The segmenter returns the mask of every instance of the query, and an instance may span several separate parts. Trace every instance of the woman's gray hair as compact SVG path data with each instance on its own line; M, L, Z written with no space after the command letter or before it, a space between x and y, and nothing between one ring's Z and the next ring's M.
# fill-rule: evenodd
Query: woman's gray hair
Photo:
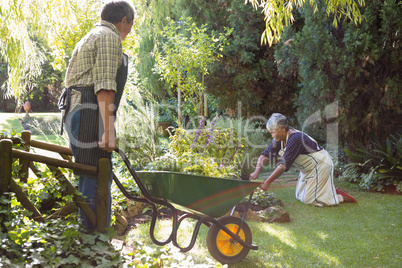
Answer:
M267 122L266 126L268 130L279 129L284 126L287 132L289 130L289 126L287 120L285 116L279 113L273 113Z

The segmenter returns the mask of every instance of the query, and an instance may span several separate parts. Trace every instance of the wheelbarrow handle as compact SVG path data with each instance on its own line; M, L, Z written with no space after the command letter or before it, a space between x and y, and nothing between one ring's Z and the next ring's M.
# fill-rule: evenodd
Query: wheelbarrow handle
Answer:
M174 232L178 231L173 228L172 232L167 240L161 242L156 239L154 233L157 217L157 209L155 204L158 204L167 207L172 211L173 215L173 227L177 226L177 222L178 222L176 210L171 204L163 200L156 199L150 196L146 188L139 178L127 157L125 153L121 149L117 148L114 150L120 155L139 188L141 192L145 198L138 198L133 196L129 194L121 183L114 174L113 178L118 187L126 197L132 200L141 202L146 203L152 206L153 213L152 218L150 229L150 235L151 239L156 245L163 246L171 242L174 236Z

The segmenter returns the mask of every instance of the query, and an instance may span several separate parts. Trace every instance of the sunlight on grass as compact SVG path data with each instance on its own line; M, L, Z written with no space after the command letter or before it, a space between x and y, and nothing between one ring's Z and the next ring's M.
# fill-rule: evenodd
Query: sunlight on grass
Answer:
M293 248L296 248L296 243L295 243L293 234L288 230L280 226L276 225L262 225L260 228L260 230L266 232L270 235L275 237L280 241Z
M402 237L402 216L401 212L402 196L393 196L382 194L363 192L350 183L338 182L336 183L356 197L360 203L354 204L348 203L333 207L318 208L303 204L294 198L294 187L281 188L273 191L285 204L285 210L289 212L291 219L290 223L266 223L247 221L253 236L253 244L258 245L259 250L251 250L245 259L241 262L229 266L233 268L281 267L375 267L399 267L402 259L400 252ZM185 254L191 256L197 264L205 263L206 259L211 257L206 246L206 234L208 230L207 226L202 226L193 249ZM127 241L134 240L142 241L152 247L156 247L149 237L149 223L139 225L130 231ZM189 221L182 224L179 234L179 244L186 246L191 238L194 222ZM171 231L171 221L164 220L157 230L158 237Z
M34 126L30 128L31 134L31 139L64 146L68 146L68 138L66 133L60 136L60 113L30 113L29 119L25 119L25 114L19 113L20 114L10 113L0 113L0 132L3 132L11 134L14 130L17 134L21 134L24 129L20 121L29 122Z
M324 233L321 231L317 231L317 236L324 241L328 238L329 235L325 233Z
M329 266L337 266L340 264L339 259L326 251L322 250L321 243L326 240L329 234L324 234L322 231L316 232L316 236L312 236L311 235L312 239L305 237L301 237L295 234L292 230L288 225L282 225L274 224L270 225L259 225L259 231L266 233L270 236L275 238L279 242L272 245L271 252L272 250L275 257L287 258L286 257L289 253L289 247L296 252L302 256L308 256L316 258L319 262ZM323 241L318 240L315 238L318 237Z
M194 247L188 252L184 254L190 255L195 262L196 263L205 263L207 259L207 263L216 262L210 255L207 248L206 243L206 234L209 228L203 225L200 229ZM131 240L132 241L141 241L146 245L152 247L157 247L153 243L150 237L149 231L150 227L150 223L140 224L130 230L126 236L126 244L132 244ZM187 219L181 223L181 224L177 234L178 244L182 247L187 247L191 240L191 236L193 232L195 225L195 221L191 219ZM172 220L158 220L155 229L155 237L160 241L165 241L171 233L172 227ZM169 247L171 244L169 242Z

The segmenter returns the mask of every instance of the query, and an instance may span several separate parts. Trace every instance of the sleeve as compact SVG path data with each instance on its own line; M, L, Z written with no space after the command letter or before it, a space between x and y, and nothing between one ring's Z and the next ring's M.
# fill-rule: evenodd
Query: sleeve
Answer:
M94 89L96 94L99 90L103 89L116 91L116 76L119 65L121 61L122 51L121 42L116 34L112 33L107 33L105 34L101 34L96 45L96 57L93 72Z
M312 143L316 144L308 138L308 136L300 132L301 133L296 133L290 136L288 141L287 142L286 149L284 154L280 162L278 163L284 165L286 169L287 172L293 164L296 158L301 154L306 154L310 153L306 150L305 146L310 144L308 143Z
M269 161L272 161L273 158L277 157L278 153L280 149L280 142L275 141L277 140L272 140L272 141L269 145L261 154L269 158Z

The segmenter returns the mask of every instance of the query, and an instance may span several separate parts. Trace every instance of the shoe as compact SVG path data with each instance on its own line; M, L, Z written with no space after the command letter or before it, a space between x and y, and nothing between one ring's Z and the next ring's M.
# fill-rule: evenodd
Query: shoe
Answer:
M336 188L336 193L343 196L344 202L358 203L357 202L357 200L350 195L343 191L343 190Z

